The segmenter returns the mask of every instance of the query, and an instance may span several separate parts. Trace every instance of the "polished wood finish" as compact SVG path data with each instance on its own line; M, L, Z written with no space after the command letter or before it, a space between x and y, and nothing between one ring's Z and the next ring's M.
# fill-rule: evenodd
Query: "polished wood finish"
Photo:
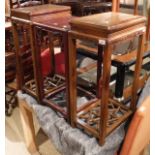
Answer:
M139 42L138 50L137 54L137 58L140 58L138 59L137 59L135 67L135 71L133 85L132 92L131 107L132 110L136 110L137 95L136 95L138 88L139 82L138 82L139 80L140 72L142 64L142 60L144 48L145 36L146 35L142 35L141 37L140 35Z
M15 53L13 52L6 52L5 55L5 80L7 84L9 81L13 81L15 79L16 71L16 67L15 63L16 65Z
M112 11L115 12L119 12L120 6L120 0L112 0Z
M138 13L138 0L134 0L134 15L137 15Z
M147 25L146 38L146 42L150 42L149 41L150 39L150 7L148 10L148 16L147 21L148 19ZM150 43L148 43L148 44L149 44Z
M116 95L115 97L119 99L117 100L123 100L123 92L124 86L123 88L124 82L124 80L125 76L124 76L126 68L134 64L135 64L136 59L136 51L130 51L130 49L129 47L128 53L124 55L124 54L120 56L117 55L117 56L114 55L113 58L112 65L116 66L118 71L117 72L116 89L115 93ZM148 20L146 34L146 43L145 45L143 59L144 59L150 55L149 52L149 37L150 21L149 17L150 13L149 11L151 10L148 10ZM79 48L85 50L83 51L88 51L90 52L85 52L85 56L88 56L96 60L97 58L97 50L94 48L83 45L78 44L78 46ZM120 10L118 9L120 4L119 0L114 0L113 3L113 12L117 12ZM138 12L138 2L139 1L135 0L135 4L136 2L137 6L134 5L134 11ZM100 67L101 60L100 58L100 62L98 59L98 64ZM100 76L98 75L97 81L99 81ZM100 74L101 70L101 69L98 69L98 71ZM124 69L124 75L122 72L123 70L121 69ZM132 43L133 42L129 43L132 44ZM123 61L124 58L124 63ZM116 53L112 53L114 54Z
M18 29L18 25L21 25L27 27L28 31L30 48L32 52L33 65L34 75L35 81L38 86L37 85L36 91L39 101L41 101L42 97L42 91L43 91L40 87L40 81L38 78L41 73L37 73L41 71L37 70L39 68L40 68L39 62L35 60L37 56L36 57L35 49L36 49L34 41L35 32L33 30L33 26L32 22L37 22L42 21L43 24L45 20L49 22L50 22L50 21L49 18L52 20L52 19L56 19L57 15L61 17L62 15L62 18L64 13L67 17L70 16L70 9L69 7L61 6L57 6L49 4L50 5L43 5L39 6L22 8L12 9L11 14L12 15L11 20L12 18L13 32L14 42L16 51L17 67L17 75L19 75L17 79L18 81L18 89L22 89L22 86L23 88L25 82L24 79L24 75L22 65L21 66L22 61L20 55L21 50L20 49L19 40ZM60 21L62 20L59 17ZM51 22L52 23L54 22L51 21ZM58 25L54 26L57 27L57 26Z
M57 14L57 16L65 16L61 14L65 13L70 14L70 7L66 6L62 6L47 4L38 6L22 8L12 9L11 12L11 16L18 18L21 18L22 20L26 19L25 20L35 21L38 22L44 20L49 20L53 18L56 18L55 14Z
M120 30L123 30L136 25L136 27L139 23L139 25L145 21L146 20L145 17L129 15L130 14L118 13L109 12L107 13L103 13L95 15L87 16L88 17L83 17L75 19L74 19L70 22L72 29L82 33L83 32L85 31L85 34L87 31L88 35L90 32L92 36L93 34L98 35L95 37L101 37L106 39L108 36L109 38L108 34L116 32ZM85 27L89 25L91 26L87 27ZM95 32L92 30L96 30ZM115 35L114 33L113 35ZM111 41L110 39L109 41Z
M11 115L13 110L17 105L18 103L17 104L16 90L17 92L15 79L16 77L16 58L13 44L12 33L11 24L10 22L6 22L5 25L5 35L6 33L5 42L5 113L8 117L9 116Z
M117 12L121 11L120 10L120 0L113 0L112 11ZM137 15L138 15L138 0L134 0L134 13L132 14Z
M66 54L68 53L68 44L66 44L66 39L67 41L68 33L67 35L68 27L65 25L69 25L68 24L66 19L65 24L62 17L62 21L59 17L58 19L51 19L51 22L49 26L48 22L49 24L49 21L42 22L36 23L38 22L34 22L34 36L35 44L34 42L35 47L34 56L35 68L37 69L37 73L38 81L39 83L35 86L40 88L40 92L42 96L41 95L40 102L38 103L42 103L47 105L54 109L55 111L59 111L67 120L68 112L68 102L66 102L67 111L64 111L62 107L58 105L54 102L52 100L52 96L53 98L54 94L60 91L61 93L61 90L64 86L67 91L67 86L64 84L68 82L67 81L66 75L64 79L64 77L56 75L55 64L53 63L55 60L55 58L53 48L53 42L52 44L54 37L54 33L59 33L60 36L62 40L63 48L65 56L66 59ZM52 61L51 62L52 69L50 75L44 78L41 72L41 57L40 52L41 52L39 48L38 39L40 39L39 35L37 38L37 34L40 32L38 31L41 31L48 34L50 38L49 40L50 52ZM47 79L50 84L48 84L48 86L50 89L49 91L45 91L47 90L47 86L45 86L45 79ZM59 82L53 83L53 86L51 86L52 81L54 81L55 77L61 77L57 79L59 80L57 81ZM66 60L65 61L65 65L66 71L68 64L67 66L68 61ZM64 100L68 98L68 93L67 96ZM57 24L55 25L54 23L56 22ZM52 21L54 20L55 22ZM39 68L38 66L39 64ZM61 78L61 82L60 80Z
M42 100L44 94L42 93L44 93L42 88L41 85L43 82L42 76L39 75L43 74L41 72L41 62L36 61L37 58L40 58L40 51L36 49L39 47L36 47L35 41L38 41L36 40L35 39L35 31L33 31L33 25L30 25L31 42L31 46L32 54L33 62L34 76L36 87L36 92L35 92L37 96L37 99L41 104ZM37 50L37 52L34 51Z
M15 49L16 57L16 66L17 84L17 89L22 89L22 87L26 81L33 78L33 72L32 61L32 57L30 47L30 43L26 38L28 37L29 39L29 35L27 34L30 34L28 28L29 27L24 27L20 25L15 22L12 22L13 27L13 37ZM20 41L19 38L22 38Z
M107 44L105 47L104 56L102 64L103 64L103 68L102 83L101 83L103 87L102 88L101 101L102 103L100 109L101 107L101 111L100 116L101 117L100 126L99 137L102 137L99 140L99 144L101 144L101 146L104 142L104 140L106 136L106 125L108 117L108 109L107 111L108 106L109 90L110 73L111 63L112 46L113 45ZM101 118L104 117L104 119Z
M111 11L111 9L112 5L111 0L110 1L104 0L100 1L94 0L87 0L83 1L83 0L82 1L76 0L68 0L64 1L60 1L52 2L52 4L62 5L66 6L70 6L72 11L72 15L75 16L83 16L93 14L104 12Z
M108 118L108 105L110 93L109 92L110 73L111 67L112 54L112 50L114 45L119 44L127 40L131 40L137 36L144 37L145 29L145 21L146 21L145 17L136 16L119 13L114 13L110 12L101 14L93 15L87 17L83 17L78 19L73 19L71 22L71 30L69 33L69 73L68 77L70 78L69 83L69 103L71 107L72 111L70 118L72 126L79 125L90 132L95 135L93 131L88 129L88 126L81 120L77 122L77 118L76 113L77 109L76 104L76 76L77 76L76 69L76 62L75 64L76 56L76 45L75 43L77 39L86 40L90 40L94 42L98 43L98 47L103 46L104 53L100 54L100 57L103 57L102 61L103 67L103 73L101 77L102 89L100 109L100 116L98 136L100 145L103 145L106 135L107 137L108 130L106 125ZM139 71L140 71L140 66L142 59L143 50L140 48L137 55L137 67L136 71L138 74L135 78L134 85L137 80L137 84L134 88L132 96L134 99L137 94ZM124 119L120 119L119 124L125 120L132 113L128 112L131 113ZM114 130L117 126L114 125L110 131ZM138 46L141 47L142 41L141 39ZM132 103L135 107L135 99ZM118 103L120 106L121 104L119 101ZM90 104L89 108L90 106L93 109ZM85 111L85 109L82 110ZM99 64L98 67L99 69Z
M66 103L67 111L64 111L63 108L52 101L52 97L64 87L64 83L66 82L65 88L68 93L68 86L68 82L70 79L68 77L68 65L69 67L68 60L68 31L70 28L69 22L72 18L70 14L69 7L65 7L59 6L56 7L51 5L47 5L50 7L45 10L45 6L40 6L32 8L32 7L16 9L17 10L12 10L12 19L15 24L17 24L21 23L28 26L29 27L30 41L31 48L32 52L33 66L34 74L34 78L29 81L25 82L26 83L23 82L21 89L33 96L39 101L39 103L45 104L49 106L55 110L60 112L66 119L70 118L70 114L72 111L67 101ZM54 38L57 33L61 36L62 39L63 49L62 49L65 54L65 63L66 81L63 78L62 84L58 85L52 81L55 77L55 72L54 67L55 69L53 45ZM42 33L41 32L48 35L46 37L50 43L46 46L50 48L50 53L52 61L52 68L50 75L47 77L43 77L41 70L42 66L41 61L41 44L40 46L42 36L38 34ZM67 92L67 95L65 99L68 101L69 95ZM47 15L51 14L50 19L50 21ZM38 17L37 20L33 16ZM43 13L44 14L44 18L42 18ZM54 87L50 85L53 83ZM87 91L82 91L85 92L87 95ZM39 8L43 8L41 9L39 11ZM48 13L49 9L51 11ZM53 10L52 12L52 8L54 8ZM48 85L48 87L46 86L44 85Z
M83 16L93 14L104 12L111 11L111 4L112 6L111 2L94 1L87 1L89 2L85 1L81 2L83 1L77 3L77 10L78 14L77 15Z
M68 83L69 91L68 89L69 100L70 110L71 108L69 119L70 123L72 127L75 127L75 124L74 124L76 121L76 115L77 107L75 106L74 105L76 101L76 94L75 96L77 90L75 89L76 87L76 79L77 73L75 67L76 69L76 43L75 39L73 39L72 40L71 35L70 32L68 37L69 45L69 49L68 58L69 62L68 75L69 81L68 79Z
M47 15L47 11L38 10L40 11L33 14L31 19L30 12L36 11L29 8L27 13L25 8L21 14L17 11L11 11L15 15L12 18L14 29L14 33L17 38L17 31L16 24L22 23L28 26L30 37L30 41L33 61L34 77L36 85L36 97L40 103L45 102L49 105L55 110L61 112L69 121L74 128L77 124L82 125L81 121L77 123L77 112L81 111L85 111L85 107L91 107L93 102L91 101L79 110L76 106L77 85L76 82L77 73L76 68L76 39L92 40L98 44L98 79L102 75L102 92L100 102L100 113L99 130L97 134L99 138L100 145L102 145L107 134L114 130L115 128L131 114L131 110L127 111L127 115L120 119L118 124L117 122L110 130L107 129L108 111L109 98L110 94L109 91L110 71L112 56L112 50L114 45L120 43L125 40L132 40L135 36L139 36L144 37L145 25L145 18L139 16L135 16L119 13L111 13L99 14L95 15L72 20L67 9L66 14L62 11L61 14L55 12L56 11L51 12ZM43 78L41 74L40 48L37 43L37 29L43 30L47 32L52 37L50 41L54 42L53 41L54 32L60 32L64 39L64 48L66 61L66 82L67 98L68 102L67 107L67 114L62 110L60 106L56 106L54 103L49 101L47 96L44 97L44 93ZM139 47L137 58L137 67L136 71L138 74L135 78L138 82L139 70L140 70L142 54L142 48ZM135 103L136 99L135 98L139 84L136 84L132 91L133 96L131 109L134 110ZM52 90L50 95L57 93L62 90L59 86L54 91ZM21 79L21 90L25 85L22 78ZM19 50L19 44L20 43L16 42L16 49ZM53 54L52 46L54 45L50 44L51 54ZM103 75L101 73L101 66L103 63ZM45 21L41 18L44 13L45 17ZM20 72L22 76L22 68L18 68ZM71 21L71 31L70 31L69 21ZM143 39L140 39L139 45L141 44ZM121 103L116 104L122 107ZM67 38L69 42L69 47L67 42ZM62 15L62 12L64 13L65 17ZM20 50L16 53L20 54ZM20 66L20 58L18 64ZM54 73L54 69L50 72ZM82 127L87 128L85 125ZM37 17L33 17L35 14ZM69 36L67 35L69 30ZM115 105L116 101L113 101ZM52 57L53 63L54 61Z
M89 106L85 107L85 109L79 112L77 117L77 126L79 126L83 128L90 134L91 134L97 138L101 137L100 136L99 132L100 128L100 125L99 125L101 117L100 116L100 107L101 101L99 100L92 102L91 106ZM108 119L106 123L106 127L107 129L105 134L108 135L113 131L116 126L120 125L123 120L124 120L132 114L132 111L130 110L126 107L122 105L121 105L115 101L111 99L108 102L108 111L109 109ZM119 117L117 117L116 113L119 111L121 114L121 116Z

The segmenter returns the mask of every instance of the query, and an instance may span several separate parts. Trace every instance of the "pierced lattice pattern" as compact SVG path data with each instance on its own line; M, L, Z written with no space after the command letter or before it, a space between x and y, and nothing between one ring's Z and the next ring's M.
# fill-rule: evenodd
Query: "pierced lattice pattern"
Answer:
M62 76L56 75L52 76L54 77L45 77L44 80L43 85L44 89L44 93L46 94L51 91L60 86L64 84L65 80ZM34 92L36 92L36 84L34 79L30 81L29 81L25 84L27 88Z
M85 111L79 115L79 120L80 118L83 122L92 127L96 130L99 131L100 114L100 104L99 104L94 107L90 109ZM108 113L109 111L108 116L107 127L109 127L116 123L117 123L118 120L123 116L124 116L127 111L127 110L124 109L120 106L116 105L112 103L109 103L108 106Z

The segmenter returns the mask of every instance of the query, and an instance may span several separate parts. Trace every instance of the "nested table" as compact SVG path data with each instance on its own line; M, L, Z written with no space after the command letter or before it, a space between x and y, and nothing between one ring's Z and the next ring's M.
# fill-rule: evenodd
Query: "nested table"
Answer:
M71 113L71 123L72 127L78 126L76 127L84 128L86 132L90 133L99 139L99 144L103 145L105 137L108 135L134 112L136 105L137 95L137 91L139 84L139 79L142 61L143 50L144 42L144 34L146 30L145 23L146 20L145 17L137 16L130 15L121 13L116 13L108 12L110 13L105 13L84 17L77 19L73 19L71 22L71 30L69 33L69 70L68 74L69 80L69 104L72 110ZM103 57L103 67L101 79L102 90L101 91L101 98L97 98L97 100L87 105L77 114L76 99L77 90L76 89L76 79L77 75L76 70L76 39L86 40L90 40L98 44L98 51L100 57ZM126 107L119 102L109 97L109 87L111 64L111 59L113 47L114 45L123 43L127 40L132 40L135 36L139 36L139 44L137 52L137 57L135 69L134 79L132 89L132 95L130 107Z
M68 46L68 35L69 23L71 16L70 7L54 5L48 4L49 5L44 5L32 7L13 9L11 13L12 15L12 20L14 36L14 40L16 49L17 65L17 71L18 89L24 90L27 93L31 95L37 99L39 103L43 104L44 102L50 106L55 110L60 111L63 115L67 116L67 114L60 108L54 104L50 103L49 102L51 95L56 93L60 90L65 88L65 77L59 76L58 75L54 76L55 72L54 69L55 65L54 60L54 52L53 47L54 49L53 43L55 35L61 35L63 44L63 49L65 54L67 54ZM42 72L41 55L41 51L40 44L42 44L42 39L44 39L50 50L51 64L51 70L50 72L51 76L47 77L43 77ZM26 34L26 37L22 36L22 38L27 38L26 42L22 48L19 42L20 38L19 37L18 26L22 26L24 30L27 29L24 34ZM30 77L28 77L26 73L28 73ZM27 72L25 72L25 67L26 69ZM44 37L41 35L45 35ZM47 39L48 36L48 41Z
M36 47L38 47L37 43L38 43L37 35L40 30L45 31L51 34L51 40L52 38L53 33L57 32L60 34L61 34L63 42L63 51L65 55L65 78L62 84L52 91L47 93L44 91L43 93L44 88L43 79L42 73L40 71L37 67L37 66L41 66L41 60L40 53L38 48L35 48L35 59L36 67L38 72L37 74L39 78L39 84L38 86L41 91L42 91L42 95L43 103L44 103L49 106L56 111L60 112L63 116L64 117L70 122L71 117L70 119L72 109L70 107L68 100L69 97L68 92L68 82L69 84L68 71L69 66L68 59L68 32L70 29L69 21L71 20L71 16L70 18L65 18L59 17L61 18L56 17L58 18L49 21L37 22L33 22L34 28L34 33L35 43L34 43ZM88 100L91 100L95 98L95 94L91 93L79 86L77 88L79 97L85 96ZM81 109L84 105L79 105L78 110L79 112ZM53 58L52 60L52 64L54 62Z
M42 101L42 91L44 90L40 90L39 84L40 84L38 76L39 67L37 63L38 62L33 61L35 60L35 49L36 47L34 43L34 38L33 27L33 22L48 21L50 22L51 19L55 19L59 17L66 18L71 18L70 7L47 4L47 5L36 6L32 7L21 8L13 9L11 11L11 18L13 27L13 31L14 41L16 51L17 67L17 77L18 89L23 89L28 92L32 95L36 97L37 97L38 101ZM30 89L26 86L26 82L30 81L28 80L33 80L36 85L35 89Z
M21 56L21 50L17 51L18 61L17 65L19 68L18 78L20 82L20 88L37 99L40 103L45 104L51 107L55 110L59 112L66 118L70 119L70 110L71 112L70 106L68 103L68 76L63 77L55 74L55 63L53 45L54 34L58 34L61 36L63 45L63 50L65 57L65 72L67 76L68 68L69 64L68 63L68 30L70 29L69 22L72 18L68 7L52 5L42 5L42 7L36 7L32 8L32 7L21 9L17 9L12 11L12 21L14 25L14 33L17 33L14 35L18 40L17 31L17 27L19 23L28 26L29 36L30 34L30 38L29 55L26 49L24 52L31 57L26 59L30 59L33 66L33 73L30 74L35 76L25 80L24 71L24 67L22 63ZM51 71L50 74L52 76L43 76L41 68L42 68L41 53L40 45L42 41L42 34L46 33L48 37L48 46L50 50ZM96 98L92 93L86 91L78 86L79 95L85 96L89 99ZM19 44L16 39L16 49L19 48ZM26 64L30 67L30 62ZM27 69L29 74L29 71L31 70ZM32 54L32 59L31 56L31 52ZM62 94L62 96L59 95Z

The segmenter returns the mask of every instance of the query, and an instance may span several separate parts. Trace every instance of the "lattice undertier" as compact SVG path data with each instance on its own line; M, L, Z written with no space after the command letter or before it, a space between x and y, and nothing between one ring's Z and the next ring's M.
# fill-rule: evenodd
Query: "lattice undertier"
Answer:
M84 130L87 134L92 135L98 138L99 137L100 123L100 106L101 102L102 101L98 100L97 101L93 103L89 106L88 106L78 113L77 120L77 126L82 129L84 129ZM108 135L117 127L127 119L132 113L132 111L127 107L118 102L115 101L111 99L109 100L108 109L108 119L106 129L106 135Z
M67 115L67 105L66 94L67 96L66 92L66 88L67 87L63 86L62 87L58 89L53 93L47 95L43 101L43 102L51 107L55 110L60 112L64 115ZM77 87L77 106L78 110L84 106L86 106L86 104L89 104L94 101L95 97L95 95L91 93L80 87Z
M43 82L43 86L44 94L46 95L62 86L65 84L65 78L59 75L55 75L52 77L45 77ZM29 93L34 96L36 96L36 83L34 79L31 80L25 83L24 90L25 90Z

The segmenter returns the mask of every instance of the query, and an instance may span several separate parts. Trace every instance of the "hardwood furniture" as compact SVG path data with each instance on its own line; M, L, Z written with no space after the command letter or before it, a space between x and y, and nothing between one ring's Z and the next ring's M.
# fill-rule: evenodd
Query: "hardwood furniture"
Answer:
M55 110L61 112L67 119L67 112L69 112L69 105L67 105L67 94L65 90L67 89L65 83L67 83L67 79L59 75L56 75L56 71L55 58L53 47L54 36L58 34L62 39L63 47L63 51L65 54L66 59L65 63L66 67L66 73L68 66L67 56L68 50L68 30L70 29L69 22L71 18L70 7L54 5L45 5L33 7L21 8L12 10L12 20L14 31L14 39L15 41L17 61L18 77L19 84L18 88L33 96L37 99L39 103L43 104L47 104ZM28 34L29 41L27 45L28 45L28 49L30 53L31 58L28 58L32 65L33 62L32 72L28 71L32 77L25 81L25 76L24 68L27 66L22 64L22 60L21 55L21 51L19 48L19 35L18 37L17 32L19 24L26 27L27 25L27 30L26 34ZM42 70L41 55L42 44L44 37L46 42L46 49L49 48L51 60L51 70L49 74L43 77ZM63 106L59 105L57 101L52 99L61 91L64 96L64 100ZM27 54L26 49L23 53ZM83 93L87 93L85 90ZM82 90L81 88L78 89ZM25 50L25 45L24 48ZM65 106L65 111L64 109Z
M21 65L22 61L20 57L20 51L17 51L18 61L18 80L20 84L18 88L33 96L37 99L39 103L45 104L51 107L55 110L61 113L67 119L71 110L69 107L67 100L68 100L67 88L68 84L68 79L56 74L57 73L56 68L56 62L53 47L54 36L57 34L62 38L63 47L62 49L65 56L65 71L67 75L68 67L67 55L68 53L68 31L70 28L69 22L71 18L70 9L69 7L60 6L52 5L47 5L45 6L43 5L39 7L33 7L21 8L12 10L12 21L14 25L14 36L15 38L19 37L15 34L17 31L17 24L27 25L27 33L25 33L30 35L29 48L30 53L32 52L32 58L29 58L30 61L33 62L33 71L29 74L33 76L27 80L24 80L25 76L23 71L25 66ZM46 47L50 49L51 70L49 74L44 77L41 70L43 65L41 61L42 41L45 36L47 42ZM79 96L83 95L90 99L96 97L91 93L87 93L87 91L79 87L78 88L79 92ZM16 50L20 47L16 42ZM59 93L61 94L60 98L63 99L63 103L59 98ZM28 11L31 12L31 17L27 16L29 15ZM47 12L51 12L51 14L46 15ZM39 9L39 12L35 11ZM39 14L39 16L36 15Z
M125 76L127 69L128 68L134 64L135 64L136 59L134 59L135 55L136 55L135 50L133 50L131 51L129 47L129 50L125 53L129 53L127 55L117 56L115 56L112 62L112 65L116 67L117 67L116 83L115 88L115 95L116 99L121 100L125 102L125 99L128 101L129 100L125 98L129 98L130 98L131 91L131 87L126 89L127 90L123 91L124 90L125 80ZM146 41L144 51L143 59L148 58L150 54L149 51L149 45L148 40L147 38ZM113 1L113 7L114 7L113 11L118 12L120 7L120 0L116 1ZM138 12L138 0L135 0L134 3L134 14L135 16ZM143 79L142 77L141 80L141 84L140 88L142 88L148 76L149 75L144 75ZM148 24L146 34L146 39L149 33L149 16L148 18ZM133 44L131 41L130 45L132 48L132 44Z
M60 6L48 4L44 5L31 7L22 8L12 9L11 13L11 17L13 28L13 33L15 46L16 50L17 68L17 77L18 89L24 90L37 98L38 101L41 102L42 90L39 89L39 82L38 73L39 71L37 62L35 62L35 47L34 43L33 26L33 22L37 22L44 21L49 22L54 19L62 16L66 18L70 17L70 8L65 6ZM32 87L25 87L29 80L33 80L36 85L36 89L35 90L32 85ZM21 34L18 29L20 28L24 31ZM23 70L26 68L26 71ZM24 63L29 62L26 64ZM26 75L29 74L29 76ZM33 85L31 82L30 85L32 84ZM22 35L25 34L27 35Z
M70 6L71 7L71 11L73 16L77 16L78 14L77 3L78 5L78 0L69 0L65 1L51 1L51 4L62 5L66 6Z
M5 55L5 114L8 116L10 116L14 107L16 107L17 103L16 92L16 85L14 80L15 80L16 73L16 69L15 62L16 64L15 57L15 53L13 52L7 52L6 50Z
M68 16L69 17L58 17L47 21L33 22L34 28L34 35L35 41L34 39L35 51L34 61L37 69L38 84L36 86L40 91L40 102L44 103L63 115L66 119L69 119L70 113L71 111L70 106L68 103L68 97L69 99L68 92L68 65L69 67L68 60L68 32L70 29L69 21L70 21L72 17ZM40 39L39 32L44 32L48 33L50 41L49 43L49 47L51 50L51 66L53 66L50 74L46 77L48 81L49 82L57 76L58 78L58 82L54 84L56 86L52 87L54 86L48 84L48 86L51 90L47 92L47 91L44 90L48 88L44 85L43 79L45 78L42 74L40 69L42 65L41 63L41 59L39 45ZM62 50L65 56L64 58L65 60L65 73L64 78L57 75L56 64L56 56L58 55L54 55L52 40L54 35L54 33L59 33L62 39L63 46ZM78 87L78 96L81 97L85 96L88 100L95 98L95 96L91 93L80 87ZM85 105L79 105L78 110L79 111Z
M82 16L90 14L98 13L102 12L106 12L111 10L112 4L110 1L103 0L99 1L93 0L82 1L74 0L69 0L65 1L51 2L54 4L60 5L64 5L71 6L72 14L76 16Z
M36 84L36 88L38 88L38 96L40 96L39 101L51 107L55 110L61 113L66 118L67 118L67 114L68 104L64 101L63 105L62 103L60 104L53 99L54 97L57 98L57 94L62 92L61 100L65 100L65 98L66 94L64 94L66 89L66 84L67 80L65 75L61 76L59 76L55 73L57 73L56 66L56 56L54 53L54 49L53 41L55 32L56 33L58 33L62 40L63 52L65 55L65 65L65 70L67 73L67 67L68 63L66 59L68 51L68 34L69 24L68 24L71 18L71 15L67 16L62 16L54 18L50 20L37 22L33 23L34 25L34 30L35 46L34 59L36 70L36 76L40 78L37 79L38 83ZM51 60L51 72L48 76L44 77L43 77L42 73L41 72L41 65L42 67L41 61L41 57L39 48L36 48L40 46L39 45L38 43L40 38L38 35L39 30L40 31L48 34L50 52ZM54 85L52 87L49 82L48 87L52 90L48 91L45 91L46 87L43 82L44 78L49 78L47 79L50 83L50 79L51 79L51 83L55 78L56 82L52 84Z
M15 81L16 73L16 62L14 49L13 42L11 27L11 23L9 22L5 22L5 35L6 33L5 42L5 114L8 116L10 116L14 107L16 107L17 103L16 92L16 85Z
M70 115L70 119L72 127L79 126L83 128L94 136L99 139L99 144L103 145L106 136L111 133L114 129L129 117L135 109L136 105L137 97L137 92L139 84L139 78L142 60L144 41L145 36L144 34L146 30L145 25L146 17L136 16L120 13L114 13L110 12L90 16L86 17L82 17L78 19L73 19L71 22L71 30L69 33L69 55L68 53L69 61L69 70L68 74L69 82L69 105L72 110ZM103 69L101 78L102 88L101 98L94 102L90 105L86 105L77 115L76 98L77 94L76 85L76 75L77 77L76 68L76 39L95 41L98 45L98 55L103 58ZM137 52L137 59L136 64L133 84L132 89L132 97L130 107L126 107L119 102L113 99L109 99L109 82L110 78L111 58L113 46L117 44L120 44L126 40L132 40L135 36L139 36L139 44ZM98 64L98 70L101 65L102 64ZM118 117L117 112L119 112L119 116ZM104 47L104 52L102 51Z
M77 5L77 7L78 15L83 16L96 13L106 12L111 10L112 4L111 2L107 2L103 1L104 2L100 1L82 1L84 2L79 2Z
M129 4L129 5L123 3L122 4L120 0L113 0L113 8L112 8L114 12L119 12L120 11L120 7L122 7L133 8L134 12L133 14L136 15L138 14L138 8L139 10L138 4L138 0L134 0L133 3L133 5Z
M133 48L133 40L129 45L128 49L127 50L129 51L123 51L125 52L123 53L118 52L119 56L115 56L113 62L112 60L112 65L116 67L117 67L116 84L114 84L115 90L114 95L116 99L121 100L124 102L126 102L130 100L131 92L131 86L130 88L126 88L125 85L125 83L127 75L125 77L125 74L132 75L130 70L127 72L125 73L125 71L127 71L127 67L128 68L134 64L135 64L135 60L133 57L135 51ZM90 48L91 44L93 43L90 43L90 45L86 45L78 44L78 53L86 56L96 60L97 58L97 49L96 51L97 45ZM120 0L113 0L112 3L112 11L114 12L118 12L120 8ZM145 51L146 51L143 57L144 59L148 57L149 57L149 48L148 43L145 47ZM144 75L142 79L143 83L141 86L142 89L146 79L146 75ZM97 81L97 89L99 86L99 82L100 74L98 74ZM138 9L137 5L134 5L134 12L137 12L138 10ZM124 61L125 62L120 62L120 54L121 54ZM124 56L124 53L127 53L130 52L128 55L130 56ZM101 62L102 60L100 56L98 60L101 64ZM138 4L137 0L135 0L135 3ZM123 92L124 89L126 89L126 91ZM131 81L127 83L132 83ZM117 62L117 58L119 59ZM125 70L124 71L124 72L121 71ZM147 32L146 34L148 34ZM130 91L130 95L129 93ZM147 31L148 33L148 30ZM100 72L101 74L101 71Z

